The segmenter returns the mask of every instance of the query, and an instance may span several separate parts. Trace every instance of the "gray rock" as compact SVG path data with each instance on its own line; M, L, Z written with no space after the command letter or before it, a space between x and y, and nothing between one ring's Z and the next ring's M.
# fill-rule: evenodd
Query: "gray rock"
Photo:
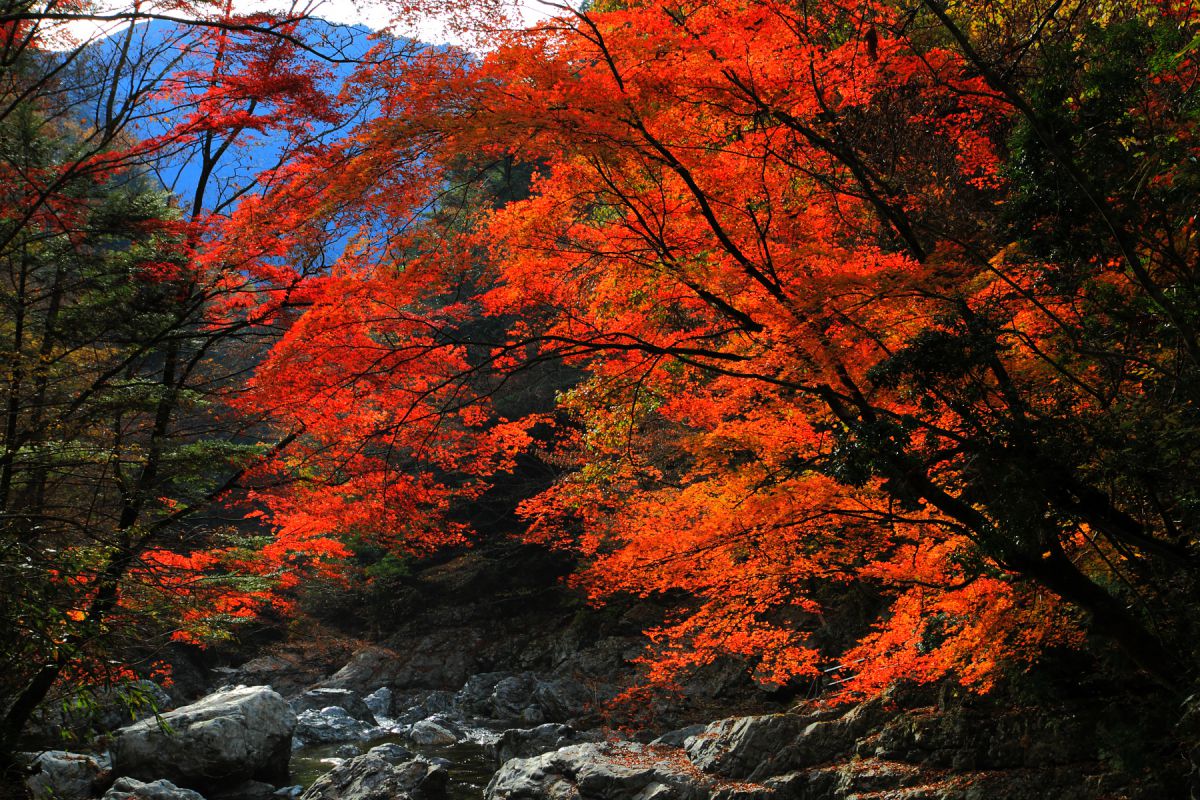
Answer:
M415 757L413 753L397 743L386 743L371 748L367 753L383 759L391 763L396 764L413 759Z
M599 639L581 648L579 641L569 637L556 646L554 673L561 675L576 675L603 682L623 673L632 661L644 654L645 642L640 636L612 636Z
M434 716L413 724L407 732L408 738L416 744L425 745L451 745L463 741L466 737L463 731L452 721L443 716Z
M720 657L689 674L682 682L681 689L685 696L694 699L711 699L745 697L755 691L755 684L748 674L743 659L726 656Z
M667 732L654 739L651 743L671 746L676 747L684 747L687 740L705 731L707 727L705 724L697 724Z
M877 735L859 743L858 756L924 764L930 767L962 771L1053 767L1058 764L1085 761L1095 755L1094 721L1077 715L1058 714L1005 713L990 709L984 712L959 709L948 713L928 714L900 714L882 725Z
M300 800L438 800L444 797L448 775L443 767L420 757L393 764L373 751L344 762L325 775L317 779L302 796Z
M293 695L321 679L327 672L324 666L318 662L299 658L295 656L283 657L275 655L263 655L250 660L235 668L217 668L212 671L221 677L222 689L232 688L238 685L268 685L276 691L285 695Z
M512 677L509 673L497 672L472 674L453 698L454 707L465 714L484 716L490 716L492 712L492 696L496 687L500 682Z
M530 758L575 744L601 741L601 733L594 731L579 732L567 725L559 723L547 723L532 729L512 729L504 731L498 740L485 746L486 752L499 764L515 758Z
M391 683L395 675L400 655L386 648L376 647L367 647L354 653L349 662L322 683L333 688L343 688L364 692L370 686L378 686Z
M701 732L686 740L685 747L689 759L701 770L733 778L745 778L767 761L777 755L782 746L796 739L803 730L802 720L794 715L774 714L762 716L729 718L712 723ZM787 771L779 768L776 773Z
M704 800L717 797L714 781L691 766L680 749L625 742L613 743L589 743L572 746L531 758L508 760L493 777L485 793L487 800Z
M298 714L311 710L320 710L331 707L341 708L354 718L373 726L377 724L376 717L363 699L350 690L337 688L318 688L307 691L291 701L292 708Z
M58 800L83 800L97 794L110 779L108 764L92 756L61 751L46 751L38 754L33 760L31 766L32 773L26 782L33 800L51 798Z
M336 706L331 706L316 710L304 710L296 717L295 736L296 740L306 745L339 743L365 740L375 730L374 726L352 716L343 708Z
M821 791L818 787L811 785L810 776L816 774L805 771L794 771L764 779L763 784L775 792L777 798L791 798L824 797L832 796L833 784Z
M122 777L117 780L109 791L105 793L103 800L204 800L203 796L196 792L188 789L179 787L169 781L161 779L150 782L144 782L128 777Z
M920 768L913 765L882 761L875 759L855 759L840 767L837 790L841 795L864 794L875 792L892 792L914 786L921 782L924 777Z
M408 692L393 699L393 706L396 722L403 724L411 724L415 722L435 715L448 713L455 710L455 693L443 690L424 690L426 691Z
M369 647L357 652L345 666L321 684L325 686L350 689L359 692L367 692L381 686L388 686L394 690L413 689L451 689L462 685L479 666L479 654L482 650L483 639L480 630L472 628L448 628L423 637L415 642L407 642L396 650L380 647Z
M546 721L565 722L582 717L596 698L580 682L564 677L543 677L531 671L517 674L495 673L483 673L471 676L454 698L454 707L463 713L498 720L536 725Z
M588 713L596 703L598 699L579 681L563 677L555 677L544 680L539 680L534 690L533 698L537 706L541 709L546 721L563 722L581 717Z
M527 672L505 678L497 682L487 703L489 716L495 719L508 720L528 720L536 723L541 721L541 711L535 700L535 693L538 687L538 680L535 674Z
M367 707L376 717L390 717L393 712L393 694L390 688L384 687L380 687L366 696L364 699L364 703Z
M145 720L119 730L116 734L111 748L114 774L147 780L163 778L183 786L207 786L217 782L232 784L248 779L261 779L273 783L286 782L292 734L296 724L295 714L281 696L265 686L237 688L216 693L197 702L162 715L161 720Z
M809 716L786 714L729 718L712 723L702 732L686 740L685 748L689 758L700 769L726 778L760 780L766 777L817 766L836 757L851 753L858 738L881 724L886 717L882 709L882 703L873 701L857 706L846 712L824 712Z

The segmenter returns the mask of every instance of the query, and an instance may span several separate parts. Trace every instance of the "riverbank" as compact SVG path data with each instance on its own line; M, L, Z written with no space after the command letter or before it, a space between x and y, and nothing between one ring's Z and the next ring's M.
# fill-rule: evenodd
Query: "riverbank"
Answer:
M113 794L114 780L172 779L180 791L196 791L206 800L375 800L377 790L431 800L590 798L613 800L770 797L822 800L904 798L911 800L1162 798L1187 797L1188 755L1178 749L1172 709L1147 688L1076 684L1064 694L1072 676L1039 676L1056 682L1039 698L1032 676L983 698L946 686L898 687L886 696L858 705L830 707L804 695L807 686L769 692L755 686L732 660L700 672L674 694L616 716L610 702L633 678L646 641L641 633L662 610L640 599L602 609L589 608L560 581L569 565L526 548L463 554L420 570L395 597L394 629L373 633L348 625L290 632L239 663L211 665L181 659L172 711L163 715L174 756L169 766L123 766L119 756L128 728L85 742L80 756L41 757L41 780L31 786L44 796L49 785L56 800L126 800ZM271 696L277 719L265 729L288 732L285 758L279 762L279 742L227 756L235 761L258 751L275 753L269 766L213 767L207 731L239 729L245 710L199 718L187 699L221 709L245 691ZM150 796L143 789L140 800L197 800L190 796ZM202 762L196 768L177 768L194 757Z

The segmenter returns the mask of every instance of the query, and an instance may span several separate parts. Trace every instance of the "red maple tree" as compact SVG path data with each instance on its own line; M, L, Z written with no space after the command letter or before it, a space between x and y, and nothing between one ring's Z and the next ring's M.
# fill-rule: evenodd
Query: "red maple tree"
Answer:
M438 469L483 474L520 441L520 425L462 408L482 374L500 376L554 358L583 368L587 378L559 398L556 461L575 464L555 487L522 505L532 539L581 551L590 564L579 580L593 596L683 590L696 600L687 614L656 632L652 675L662 680L723 653L743 656L763 681L778 683L840 657L856 664L842 694L873 693L900 676L928 681L949 674L978 689L1051 646L1077 645L1088 630L1115 641L1141 669L1174 687L1182 675L1181 641L1154 620L1179 611L1192 566L1188 487L1174 478L1195 465L1176 437L1190 426L1197 349L1187 298L1194 283L1190 170L1167 157L1192 148L1196 20L1188 4L1147 2L1110 7L864 2L809 4L764 0L683 4L602 3L522 32L500 33L478 61L450 51L362 76L392 90L381 118L320 159L278 197L307 220L332 202L365 214L358 243L256 379L259 399L304 424L310 488L272 500L284 530L331 530L361 525L393 532L418 546L462 532L436 523L447 496ZM492 158L535 165L532 196L450 222L428 210L469 164ZM831 588L856 583L890 600L873 629L845 654L821 653L812 640ZM480 316L503 320L503 335L465 337L462 326ZM1107 73L1087 58L1116 47L1128 58ZM293 201L317 182L319 203Z

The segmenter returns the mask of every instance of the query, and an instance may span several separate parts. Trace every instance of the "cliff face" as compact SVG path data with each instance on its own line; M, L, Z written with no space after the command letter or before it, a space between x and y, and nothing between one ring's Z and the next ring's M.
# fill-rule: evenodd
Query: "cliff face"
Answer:
M396 691L459 691L475 676L490 674L533 674L571 683L580 697L586 696L587 715L577 708L570 716L591 722L614 721L604 704L638 678L634 660L643 655L647 641L642 631L662 621L667 606L633 597L595 608L565 582L573 567L569 558L534 547L507 543L470 550L434 563L418 566L386 596L373 599L379 606L367 609L344 597L324 597L309 604L321 622L317 637L294 633L255 652L243 648L237 669L221 669L219 680L226 682L267 683L291 692L316 684L366 693L385 685ZM787 710L795 692L771 693L758 689L737 660L730 659L698 671L676 695L638 709L640 722L662 727L706 721L734 710L769 712Z

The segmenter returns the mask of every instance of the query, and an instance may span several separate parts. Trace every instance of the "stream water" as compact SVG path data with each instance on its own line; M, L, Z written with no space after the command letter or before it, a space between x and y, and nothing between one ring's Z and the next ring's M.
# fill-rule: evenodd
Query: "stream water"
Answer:
M449 800L480 800L489 781L498 767L486 753L483 744L473 740L450 745L425 745L415 744L405 737L396 733L351 744L362 753L380 744L396 743L415 753L433 760L442 760L449 774L448 793ZM290 770L292 782L307 788L318 778L346 760L347 743L308 746L295 750L291 755Z

